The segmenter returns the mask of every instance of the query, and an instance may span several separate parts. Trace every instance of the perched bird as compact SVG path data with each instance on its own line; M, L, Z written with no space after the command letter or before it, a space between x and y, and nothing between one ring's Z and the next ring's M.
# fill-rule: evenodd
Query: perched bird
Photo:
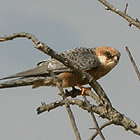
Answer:
M64 88L69 87L73 87L78 85L82 85L89 84L84 80L71 69L67 67L57 60L53 58L51 58L51 59L40 62L39 62L35 68L25 71L0 79L1 80L12 79L12 80L1 83L0 84L0 89L5 88L15 87L32 85L32 89L41 86L56 86L56 84L53 79L49 72L51 70L56 76L58 80L62 82L62 87ZM97 80L105 75L109 72L116 66L119 61L120 56L120 52L113 48L109 47L99 47L95 48L76 48L72 50L69 50L63 53L60 54L65 57L69 60L75 63L81 67L84 70L89 73L93 76L94 80Z

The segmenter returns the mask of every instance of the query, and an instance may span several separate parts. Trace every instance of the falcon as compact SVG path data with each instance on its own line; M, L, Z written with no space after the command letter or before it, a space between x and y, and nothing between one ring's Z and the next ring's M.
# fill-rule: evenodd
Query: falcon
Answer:
M5 88L18 87L23 86L27 86L32 85L32 88L36 88L42 86L56 86L56 84L53 79L50 73L50 70L54 73L57 79L62 82L62 86L63 88L72 87L79 85L81 86L89 83L86 83L88 82L84 80L71 69L64 65L60 62L54 58L50 58L50 59L39 62L35 68L25 71L6 77L0 79L0 80L5 80L2 82L0 84L0 89ZM85 71L87 72L93 76L94 80L97 80L104 76L109 72L118 64L120 56L120 52L113 48L106 46L108 47L102 46L104 47L90 48L76 48L72 50L65 51L65 52L60 54L69 60L75 63L79 66ZM4 81L10 78L12 80L6 81Z

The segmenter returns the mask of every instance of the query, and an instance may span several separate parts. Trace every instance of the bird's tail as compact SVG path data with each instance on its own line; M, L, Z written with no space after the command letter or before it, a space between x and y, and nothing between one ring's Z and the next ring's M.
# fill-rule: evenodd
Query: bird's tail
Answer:
M45 77L37 76L35 77L25 77L12 80L1 83L0 84L0 89L7 88L17 87L24 86L28 86L32 85L32 88L36 88L40 86L49 86L53 85L53 79L50 77L45 78L47 77Z

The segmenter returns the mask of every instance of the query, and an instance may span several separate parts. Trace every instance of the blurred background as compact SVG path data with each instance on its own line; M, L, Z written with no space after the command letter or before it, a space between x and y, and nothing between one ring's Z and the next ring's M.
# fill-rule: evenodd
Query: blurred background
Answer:
M140 38L139 40L140 30L133 26L130 28L124 19L114 13L105 10L105 7L97 0L58 0L60 1L52 0L44 0L40 1L36 0L33 1L29 0L24 1L22 0L7 1L1 0L0 9L0 36L9 35L20 32L27 32L32 34L59 53L69 49L72 49L76 47L87 47L89 48L101 46L110 46L117 49L121 52L121 58L119 64L106 76L98 80L106 92L112 103L114 108L115 108L120 112L135 121L140 126L140 118L139 120L140 112L140 93L139 95L140 88L138 79L125 50L125 46L129 47L138 67L139 67L140 63L139 57L140 53ZM76 139L66 110L64 106L56 109L49 112L45 112L39 115L36 114L36 108L39 107L41 102L51 103L57 100L61 100L58 89L53 87L41 87L33 90L31 87L21 87L19 88L13 88L0 90L0 139L3 140L40 140L53 140L57 139L66 140L72 140ZM20 38L12 41L4 42L0 43L0 78L35 67L36 63L49 57L35 48L33 43L29 40ZM76 106L71 106L72 110L74 114L77 125L82 138L82 140L86 140L90 138L94 131L88 129L95 126L90 115ZM123 127L111 125L102 130L104 135L107 140L130 139L137 140L138 136L129 131L125 131ZM140 19L140 5L138 0L124 0L120 1L108 0L108 2L124 12L126 3L129 3L127 13L134 18ZM105 119L101 119L96 115L100 126L108 120ZM95 139L100 140L99 136ZM79 97L77 98L81 99L83 98Z

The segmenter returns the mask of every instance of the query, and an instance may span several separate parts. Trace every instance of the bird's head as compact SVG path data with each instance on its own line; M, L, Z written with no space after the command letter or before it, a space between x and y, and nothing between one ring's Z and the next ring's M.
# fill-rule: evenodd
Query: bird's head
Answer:
M103 65L105 67L110 69L110 70L116 66L119 61L120 55L121 55L119 51L113 48L109 47L103 47L105 46L101 47L95 48L95 52L102 66Z

